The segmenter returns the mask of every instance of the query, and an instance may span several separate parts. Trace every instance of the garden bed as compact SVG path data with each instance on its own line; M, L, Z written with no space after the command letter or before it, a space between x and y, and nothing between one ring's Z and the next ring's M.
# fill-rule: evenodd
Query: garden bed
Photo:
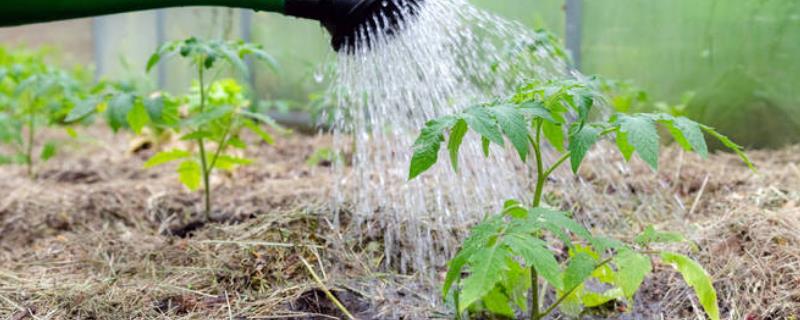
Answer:
M423 319L441 316L445 309L431 304L415 275L402 275L383 267L379 239L348 240L347 230L332 227L329 189L333 179L328 163L308 164L307 160L318 149L330 146L330 137L295 135L279 138L276 146L259 145L247 151L255 163L230 174L218 174L214 179L216 209L209 224L200 218L201 194L186 192L174 177L173 167L143 170L143 162L154 152L146 148L130 148L129 135L113 135L104 129L90 128L88 137L67 143L63 154L39 167L37 179L30 180L21 167L0 167L0 315L13 319L117 319L144 318L230 319L333 319L342 316L313 279L304 260L359 319ZM713 274L723 313L733 319L787 319L800 313L800 185L800 147L751 153L760 172L752 173L732 155L714 155L707 161L671 148L664 154L661 173L655 175L640 162L626 168L612 152L593 152L578 181L560 181L548 198L568 207L577 202L577 219L601 232L629 239L648 224L685 233L699 246L692 254ZM661 268L637 297L637 311L617 317L680 319L695 318L699 306L677 274ZM610 311L630 308L619 305L596 311L602 319ZM571 192L576 185L583 192Z

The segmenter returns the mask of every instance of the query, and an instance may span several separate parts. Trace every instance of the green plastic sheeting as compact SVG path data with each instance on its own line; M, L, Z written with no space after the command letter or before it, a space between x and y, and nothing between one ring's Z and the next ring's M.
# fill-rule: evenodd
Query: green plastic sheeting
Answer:
M628 79L650 92L653 99L677 103L684 92L693 91L698 95L689 105L688 115L718 128L739 143L753 147L774 147L800 141L800 28L800 0L679 0L663 1L641 0L584 0L583 39L582 43L583 71L590 74L600 74L609 78Z

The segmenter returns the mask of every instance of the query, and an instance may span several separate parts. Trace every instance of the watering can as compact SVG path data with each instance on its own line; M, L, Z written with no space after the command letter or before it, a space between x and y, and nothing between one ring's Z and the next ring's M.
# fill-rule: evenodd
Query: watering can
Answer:
M331 34L333 48L338 51L353 47L356 41L356 34L361 27L367 24L370 29L391 33L404 18L416 11L417 5L421 0L78 0L11 0L0 3L0 27L95 16L152 9L192 6L221 6L279 13L295 17L319 21Z

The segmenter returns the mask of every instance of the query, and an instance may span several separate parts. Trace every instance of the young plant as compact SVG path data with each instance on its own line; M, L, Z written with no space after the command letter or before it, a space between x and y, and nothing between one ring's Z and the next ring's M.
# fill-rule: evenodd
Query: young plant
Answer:
M652 272L652 264L659 262L675 267L694 290L707 315L715 320L720 318L716 293L709 276L701 266L689 257L674 252L657 250L652 246L663 243L683 242L684 238L678 234L658 232L650 226L630 244L602 236L595 236L572 218L570 213L557 211L542 205L542 197L549 175L568 162L576 175L587 152L600 139L611 138L627 161L635 153L656 171L658 165L660 138L656 125L664 126L681 147L706 157L708 153L704 133L716 138L739 155L748 166L752 166L740 147L711 128L688 119L664 114L617 114L604 121L592 121L590 116L596 97L583 83L573 81L534 82L520 88L514 96L506 100L472 107L459 113L428 121L416 142L410 168L410 179L414 179L436 164L441 146L446 140L452 167L457 171L459 151L466 134L471 130L480 134L486 156L492 144L505 145L507 139L522 161L530 159L536 167L534 198L524 201L511 200L506 202L502 211L475 226L455 257L451 260L443 288L444 299L453 299L458 320L465 311L484 312L511 318L520 318L524 313L532 320L544 319L558 309L565 315L579 315L585 308L598 306L614 300L626 300L630 303L646 276ZM542 154L547 143L561 155L554 163L546 164ZM559 259L562 255L547 244L552 236L567 248L567 258ZM556 298L548 305L544 305L550 287ZM586 286L589 281L601 286ZM464 270L469 274L462 279Z
M38 133L42 127L54 125L68 125L67 116L72 110L89 103L89 85L79 70L69 71L53 67L45 63L44 53L20 53L16 55L2 51L0 55L0 141L11 149L12 155L0 155L0 163L16 163L26 165L28 175L33 177L36 158L45 161L55 156L58 144L54 141L48 141L40 147L38 140Z
M204 193L204 213L207 220L211 218L212 207L210 178L215 169L231 170L238 166L249 164L250 160L230 154L230 148L245 149L247 145L240 137L241 130L249 129L268 143L273 143L272 137L260 127L260 123L277 126L272 119L264 115L248 111L249 103L244 97L242 88L236 81L229 79L209 83L207 73L224 62L234 66L239 71L246 74L248 70L244 58L251 56L268 63L273 69L277 68L275 62L258 45L241 42L203 41L191 38L187 40L167 43L160 48L149 60L147 66L148 71L166 56L177 54L189 60L197 71L197 84L193 87L186 118L172 123L172 129L183 134L182 140L194 142L197 148L197 152L192 149L178 149L166 151L157 154L147 161L145 167L152 167L175 161L181 161L177 169L180 180L189 190L196 190L202 186ZM146 104L134 101L125 118L132 129L138 132L154 120ZM169 114L177 115L177 109L170 108Z

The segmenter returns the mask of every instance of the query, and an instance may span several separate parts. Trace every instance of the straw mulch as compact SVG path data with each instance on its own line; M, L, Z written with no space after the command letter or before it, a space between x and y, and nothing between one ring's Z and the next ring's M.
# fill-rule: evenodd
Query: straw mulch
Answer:
M258 145L248 156L259 161L232 174L219 174L215 179L216 209L211 224L199 219L200 195L182 190L170 168L141 169L151 150L125 154L129 138L92 128L91 135L103 139L82 141L65 146L66 152L41 168L35 181L25 176L23 168L5 167L0 169L0 318L19 319L334 319L344 317L325 295L328 289L359 319L423 319L439 316L442 308L432 304L416 274L402 275L383 267L380 239L357 239L332 226L327 190L332 178L326 163L314 166L305 163L315 150L329 145L330 137L285 136L277 146ZM592 154L579 179L559 178L547 198L551 203L576 211L576 217L597 232L629 239L648 224L684 233L697 244L697 251L685 250L712 272L726 319L791 319L800 313L800 147L781 150L751 152L759 171L754 174L727 153L703 160L674 149L665 150L660 173L654 173L637 161L626 167L614 153L601 150ZM637 298L636 312L614 317L648 319L698 319L699 306L680 277L667 268L658 267Z

